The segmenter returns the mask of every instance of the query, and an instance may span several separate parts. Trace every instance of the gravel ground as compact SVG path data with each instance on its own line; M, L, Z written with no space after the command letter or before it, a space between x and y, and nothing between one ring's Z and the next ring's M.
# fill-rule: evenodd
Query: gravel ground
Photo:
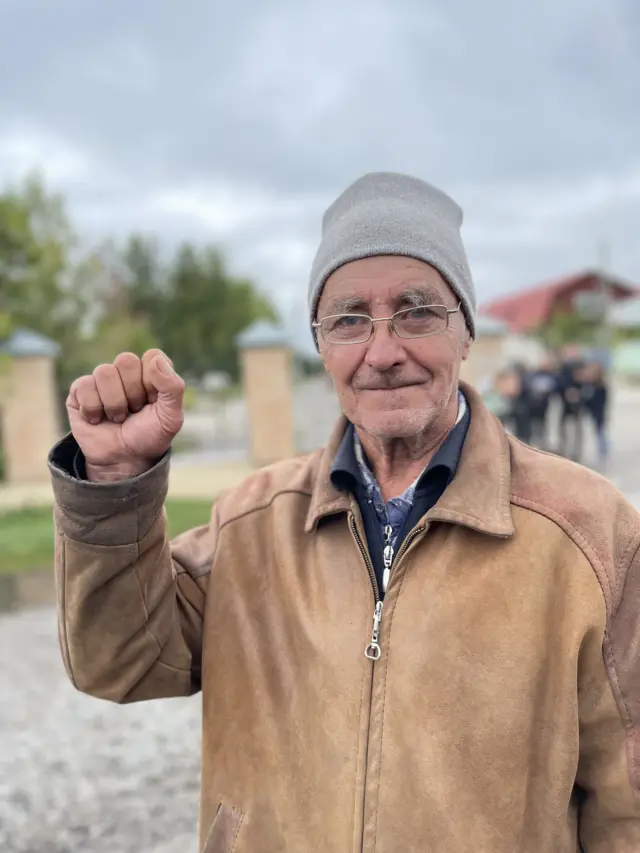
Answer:
M119 706L89 698L75 691L67 680L60 658L53 610L43 609L0 616L0 852L5 853L166 853L196 853L201 707L198 697Z

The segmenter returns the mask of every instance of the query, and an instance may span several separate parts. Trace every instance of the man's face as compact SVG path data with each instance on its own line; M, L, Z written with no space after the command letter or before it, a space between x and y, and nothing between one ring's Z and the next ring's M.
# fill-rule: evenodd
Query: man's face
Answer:
M332 378L343 411L352 423L381 440L413 437L435 425L445 414L457 387L461 362L469 356L470 340L462 312L449 315L449 328L440 334L411 339L398 337L387 323L375 323L373 336L365 343L341 345L327 343L319 333L320 353L325 367ZM319 303L317 319L335 314L352 313L367 314L374 318L387 317L405 308L438 304L454 310L459 301L436 269L420 261L397 256L381 256L354 261L341 267L327 280Z

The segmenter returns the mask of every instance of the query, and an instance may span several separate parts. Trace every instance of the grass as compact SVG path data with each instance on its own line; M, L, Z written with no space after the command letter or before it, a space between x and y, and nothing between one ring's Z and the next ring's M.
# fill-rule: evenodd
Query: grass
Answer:
M53 562L53 526L52 511L50 507L29 507L0 514L0 574L11 574L25 571L49 569ZM169 535L172 537L188 529L209 522L212 502L204 500L187 500L169 499L166 504L168 519Z

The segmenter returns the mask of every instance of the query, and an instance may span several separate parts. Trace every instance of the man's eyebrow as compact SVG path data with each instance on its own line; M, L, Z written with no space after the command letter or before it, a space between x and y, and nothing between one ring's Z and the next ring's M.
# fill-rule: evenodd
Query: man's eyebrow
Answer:
M412 286L404 290L397 299L398 303L406 303L418 307L429 305L444 304L443 296L434 288L427 286Z
M351 296L353 297L341 298L336 298L330 301L327 310L328 315L348 313L357 308L362 310L368 306L361 296Z
M407 288L393 300L397 305L404 304L418 307L427 305L444 304L443 295L436 289L427 285L423 286L415 285ZM348 313L355 310L365 313L368 309L368 303L360 296L355 295L350 297L337 297L329 302L326 315Z

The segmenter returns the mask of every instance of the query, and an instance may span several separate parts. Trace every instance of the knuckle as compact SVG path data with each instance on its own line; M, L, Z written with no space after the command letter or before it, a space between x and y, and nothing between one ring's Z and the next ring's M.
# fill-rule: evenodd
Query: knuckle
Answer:
M112 376L115 369L115 365L107 363L103 363L96 366L93 371L93 377L97 379L103 379Z
M91 374L90 376L82 376L74 382L71 387L79 402L81 402L85 399L90 398L95 398L97 395L94 378Z
M141 360L135 353L126 351L117 355L113 363L116 368L133 369L138 367Z
M152 348L145 351L142 357L142 360L145 364L151 361L158 355L163 353L159 348Z

